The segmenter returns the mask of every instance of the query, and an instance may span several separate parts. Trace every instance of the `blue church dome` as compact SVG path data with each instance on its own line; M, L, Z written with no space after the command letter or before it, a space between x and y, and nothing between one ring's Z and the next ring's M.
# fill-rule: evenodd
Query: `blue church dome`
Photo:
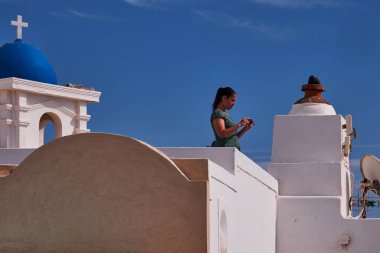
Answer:
M41 82L53 84L57 84L57 80L56 75L51 65L47 59L40 50L29 44L25 43L20 39L16 39L13 43L7 43L0 47L0 78L14 77L36 81Z

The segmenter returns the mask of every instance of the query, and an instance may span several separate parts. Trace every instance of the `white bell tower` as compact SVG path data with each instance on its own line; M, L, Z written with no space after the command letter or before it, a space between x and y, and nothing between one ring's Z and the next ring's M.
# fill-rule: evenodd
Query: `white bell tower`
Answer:
M87 104L90 102L99 102L100 92L85 89L81 86L70 85L66 87L11 77L0 79L0 148L37 148L44 144L44 133L45 127L50 120L55 126L55 138L80 133L85 133L90 131L87 127L87 123L91 117L87 113Z

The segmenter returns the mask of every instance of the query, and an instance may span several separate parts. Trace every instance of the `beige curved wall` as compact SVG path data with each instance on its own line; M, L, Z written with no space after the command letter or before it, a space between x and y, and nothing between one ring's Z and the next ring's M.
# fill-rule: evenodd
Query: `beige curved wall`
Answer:
M110 253L129 252L163 252L168 253L207 252L207 181L188 181L170 159L158 151L138 141L125 137L115 135L90 133L70 136L61 138L38 149L22 162L10 176L0 179L0 253L26 252L30 253L49 252L91 253L104 252Z

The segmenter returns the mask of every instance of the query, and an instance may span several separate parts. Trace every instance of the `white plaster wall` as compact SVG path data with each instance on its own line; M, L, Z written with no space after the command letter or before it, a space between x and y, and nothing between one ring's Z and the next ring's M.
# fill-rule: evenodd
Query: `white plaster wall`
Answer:
M376 238L377 231L380 227L380 220L355 220L350 217L348 201L352 193L351 188L351 172L349 166L349 159L343 155L342 149L345 141L346 131L342 128L346 121L339 115L333 116L276 116L272 158L272 163L269 167L269 171L279 182L278 212L277 219L277 234L276 253L296 253L369 252L376 252L380 250L380 244ZM341 240L350 237L350 242L346 249L341 248Z
M239 248L241 252L275 252L276 236L277 199L278 193L278 181L271 176L268 172L264 170L250 159L242 153L238 152L236 156L238 175L238 179L237 183L238 187L240 201L239 202L239 209L244 211L245 218L243 219L239 214L239 227L241 227L242 234L239 234L239 238L246 238L245 243L239 243ZM250 203L243 200L248 198L252 198ZM248 248L251 248L255 251L249 251Z
M236 190L233 186L229 185L228 181L232 182L233 176L229 173L223 173L224 169L210 161L209 166L209 212L208 216L209 222L209 253L219 253L236 252L236 237L237 235L235 231L236 227L236 215L238 215L236 208ZM227 221L225 225L221 225L221 212L225 211ZM217 170L219 175L214 175Z
M269 171L279 182L279 195L284 196L339 196L342 202L341 209L341 213L345 216L349 215L348 208L348 200L351 193L351 186L350 177L351 173L349 169L348 158L343 156L342 150L346 133L343 127L345 120L341 115L331 115L317 116L314 115L310 116L276 116L275 121L272 158L272 162L269 167Z
M250 171L255 170L259 170L262 168L256 167L252 168L252 167L239 166L236 174L238 187L237 204L238 215L237 216L237 226L239 229L237 241L237 252L247 253L256 252L275 252L276 236L277 194L276 190L272 188L275 185L269 186L263 183L260 179L255 177Z
M341 205L341 199L338 197L291 197L280 196L278 200L278 205L277 246L276 253L339 253L339 252L358 253L379 252L380 248L380 240L378 240L378 231L380 227L380 219L353 219L343 218L339 210ZM345 235L350 237L350 243L346 249L341 249L341 241Z
M279 186L279 195L288 196L342 196L342 177L341 173L342 163L271 163L268 169L269 173L278 180Z
M243 154L234 148L161 148L159 149L171 158L209 158L209 248L211 253L225 253L220 248L220 237L221 231L220 216L223 209L227 215L228 245L227 252L239 253L258 252L275 253L276 231L276 219L278 183L272 176Z
M353 184L352 180L353 178L352 173L349 167L344 163L342 163L341 172L341 192L342 190L341 199L341 209L340 207L341 216L346 218L351 216L352 215L351 211L349 207L349 203L350 197L354 195L352 185Z
M342 127L344 120L340 115L333 115L329 116L275 116L275 121L272 152L272 163L304 163L308 162L327 163L335 162L340 163L342 159Z

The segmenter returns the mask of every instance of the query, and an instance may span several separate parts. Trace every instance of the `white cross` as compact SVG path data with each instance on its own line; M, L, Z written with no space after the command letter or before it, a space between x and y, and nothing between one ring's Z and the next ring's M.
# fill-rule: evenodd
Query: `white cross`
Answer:
M17 39L22 39L22 28L24 27L28 27L28 23L24 22L22 22L22 17L21 15L17 15L17 21L11 21L11 25L17 27Z

